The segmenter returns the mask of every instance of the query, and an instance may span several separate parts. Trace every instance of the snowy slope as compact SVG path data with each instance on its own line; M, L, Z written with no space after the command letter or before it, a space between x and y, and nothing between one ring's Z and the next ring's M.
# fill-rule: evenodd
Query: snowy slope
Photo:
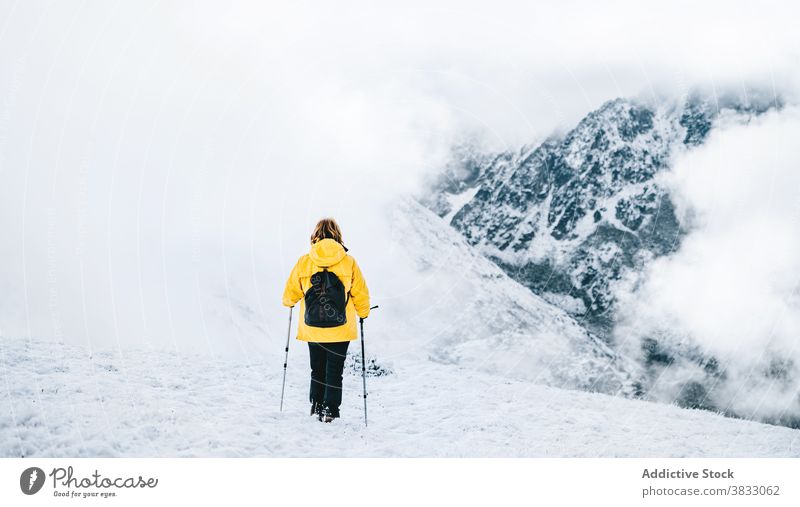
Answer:
M392 262L408 271L409 286L398 285L392 298L370 326L378 335L378 355L385 355L380 336L386 336L386 348L393 344L402 352L410 348L425 351L426 356L441 364L456 364L506 376L561 387L611 393L632 394L634 381L629 376L630 366L596 337L585 330L564 311L546 302L512 279L497 266L468 245L464 238L433 213L411 199L398 203L391 218L393 237Z
M800 431L723 417L712 413L597 394L557 389L466 370L457 366L421 362L399 365L391 375L369 379L370 426L363 426L358 374L346 374L343 419L327 426L307 416L305 364L305 356L292 349L284 413L279 412L280 364L217 359L131 349L121 354L45 343L0 338L0 457L142 456L544 456L567 457L619 456L722 457L773 456L800 457Z

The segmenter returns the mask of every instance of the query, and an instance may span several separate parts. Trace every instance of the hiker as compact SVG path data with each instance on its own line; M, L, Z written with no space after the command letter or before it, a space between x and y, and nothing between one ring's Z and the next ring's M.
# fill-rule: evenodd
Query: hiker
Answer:
M325 218L318 222L310 238L311 244L310 252L300 257L290 274L283 294L283 305L292 307L300 300L302 317L299 321L297 339L308 342L310 356L311 374L310 393L311 415L316 415L320 421L330 422L339 417L342 394L342 377L346 353L350 342L357 338L356 318L366 319L370 311L369 292L363 276L354 258L346 253L348 249L344 247L340 228L333 218Z

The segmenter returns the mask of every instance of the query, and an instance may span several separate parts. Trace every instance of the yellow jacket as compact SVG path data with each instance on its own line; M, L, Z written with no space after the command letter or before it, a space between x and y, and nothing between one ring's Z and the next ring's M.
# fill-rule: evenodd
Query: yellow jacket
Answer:
M328 343L332 342L351 341L357 339L357 317L366 318L369 313L370 305L368 289L362 274L354 258L346 253L344 247L333 239L323 239L313 244L309 253L301 256L292 270L286 284L283 296L283 305L292 307L299 301L301 302L298 321L298 331L297 340ZM346 323L338 327L323 328L307 326L304 321L305 310L304 303L304 294L311 286L310 277L324 267L338 276L349 296L346 308Z

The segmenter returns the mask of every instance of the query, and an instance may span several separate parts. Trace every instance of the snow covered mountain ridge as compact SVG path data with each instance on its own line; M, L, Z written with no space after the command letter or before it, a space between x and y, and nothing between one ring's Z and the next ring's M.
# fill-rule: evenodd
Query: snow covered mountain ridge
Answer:
M718 117L735 114L756 115L780 106L780 102L764 100L743 104L733 98L722 98L714 105L709 99L695 96L680 104L670 102L653 106L622 98L609 101L591 113L563 137L552 138L537 146L491 154L478 153L471 146L457 146L453 163L422 202L443 217L471 243L523 285L571 312L587 327L606 336L613 325L613 296L609 287L627 269L638 269L652 257L670 254L679 247L684 232L671 199L659 178L669 166L673 151L701 145Z
M679 210L667 179L675 156L702 146L717 125L731 123L745 124L784 107L782 99L753 93L743 96L712 97L695 94L683 100L666 100L654 104L623 98L611 100L589 114L565 135L551 137L540 145L488 154L469 144L455 147L453 159L421 201L461 233L470 244L534 293L569 313L590 332L600 337L619 353L622 348L614 334L618 316L618 294L636 286L636 278L656 259L675 255L692 226L691 210ZM642 337L636 348L627 343L624 348L635 362L636 394L647 398L751 418L752 414L738 413L729 402L714 398L725 382L725 367L714 354L655 335ZM797 400L781 415L757 414L761 419L794 427L800 426ZM663 390L664 369L678 371L682 365L707 371L708 376L669 377L674 386ZM784 362L779 374L796 379L796 370ZM751 383L763 382L757 373Z

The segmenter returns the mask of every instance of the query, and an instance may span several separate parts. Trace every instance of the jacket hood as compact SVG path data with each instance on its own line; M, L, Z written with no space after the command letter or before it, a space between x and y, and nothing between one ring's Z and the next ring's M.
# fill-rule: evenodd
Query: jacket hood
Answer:
M334 265L342 260L346 255L346 248L335 240L331 239L322 239L311 246L309 256L316 266L325 267Z

